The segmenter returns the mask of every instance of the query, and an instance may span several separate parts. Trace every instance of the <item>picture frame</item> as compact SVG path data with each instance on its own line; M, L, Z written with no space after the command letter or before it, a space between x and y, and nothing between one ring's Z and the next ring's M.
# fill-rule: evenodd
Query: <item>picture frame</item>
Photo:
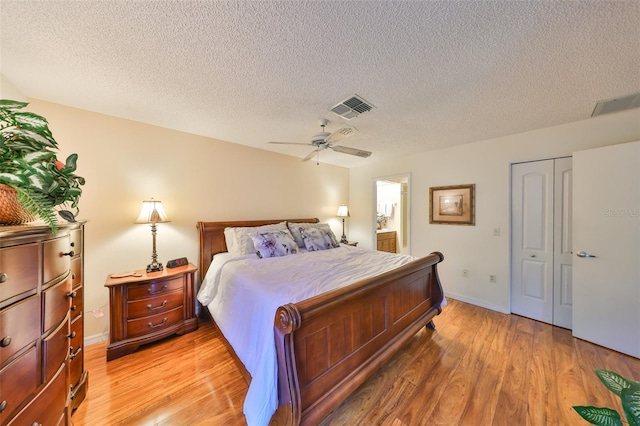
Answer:
M429 224L462 225L475 226L475 184L466 184L464 185L457 185L434 187L429 187Z

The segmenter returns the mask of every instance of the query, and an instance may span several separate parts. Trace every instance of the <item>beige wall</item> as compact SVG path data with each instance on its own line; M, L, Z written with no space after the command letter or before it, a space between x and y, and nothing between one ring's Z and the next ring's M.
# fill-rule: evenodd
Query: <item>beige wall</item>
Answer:
M571 155L575 151L602 146L640 140L640 109L600 116L569 124L412 156L350 169L350 239L357 241L364 247L373 248L373 178L410 173L410 221L412 254L421 256L437 250L443 252L445 259L439 270L445 292L462 300L500 311L509 312L510 204L510 163ZM476 226L429 225L428 187L476 183ZM497 274L497 283L489 283L489 274ZM469 278L462 277L462 269L469 269ZM495 228L500 228L500 236L492 236Z
M341 233L341 224L335 216L338 205L348 202L348 169L310 162L304 163L297 158L63 106L31 99L28 109L47 118L54 136L60 145L60 158L78 152L78 174L86 178L80 205L80 218L90 220L86 226L85 265L85 287L86 335L96 337L108 328L108 291L103 287L107 274L144 268L149 263L152 249L150 225L134 224L143 200L152 197L161 200L171 222L158 225L157 248L160 262L183 256L197 264L198 241L195 225L198 220L230 220L311 217L330 223L337 235ZM105 317L97 318L92 314L97 309L104 311Z

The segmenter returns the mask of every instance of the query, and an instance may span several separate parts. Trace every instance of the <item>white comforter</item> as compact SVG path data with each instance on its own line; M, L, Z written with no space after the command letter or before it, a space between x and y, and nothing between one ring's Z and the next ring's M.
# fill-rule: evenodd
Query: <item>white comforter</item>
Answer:
M294 303L368 277L375 276L414 260L412 256L365 250L341 244L339 248L313 252L308 252L282 257L260 259L255 255L232 257L229 253L215 256L198 293L198 300L209 309L217 324L252 377L243 409L248 425L267 425L278 405L277 394L277 365L273 325L277 308L288 303Z

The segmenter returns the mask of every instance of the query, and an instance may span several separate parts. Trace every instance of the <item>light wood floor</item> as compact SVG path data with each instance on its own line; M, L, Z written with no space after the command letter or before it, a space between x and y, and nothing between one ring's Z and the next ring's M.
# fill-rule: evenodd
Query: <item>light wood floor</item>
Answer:
M513 315L506 315L449 299L449 304L435 321L437 330L421 330L407 346L365 383L324 421L323 425L500 425L587 425L571 407L575 405L609 406L623 413L616 397L600 383L593 371L596 367L613 370L626 377L640 380L640 360L571 337L570 331ZM86 347L86 367L90 373L88 397L72 417L73 425L244 425L242 403L247 386L220 340L219 333L209 322L202 322L197 331L143 347L133 354L106 363L105 343Z

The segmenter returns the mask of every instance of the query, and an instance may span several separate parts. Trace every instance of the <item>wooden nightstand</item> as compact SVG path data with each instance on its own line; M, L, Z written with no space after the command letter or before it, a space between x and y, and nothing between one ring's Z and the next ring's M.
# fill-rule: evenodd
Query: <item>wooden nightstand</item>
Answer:
M144 269L125 274L110 274L104 285L110 290L110 343L107 348L107 361L112 360L135 351L140 345L156 341L171 335L188 333L198 328L195 306L195 281L194 276L197 269L191 262L189 265L157 272L147 273Z

